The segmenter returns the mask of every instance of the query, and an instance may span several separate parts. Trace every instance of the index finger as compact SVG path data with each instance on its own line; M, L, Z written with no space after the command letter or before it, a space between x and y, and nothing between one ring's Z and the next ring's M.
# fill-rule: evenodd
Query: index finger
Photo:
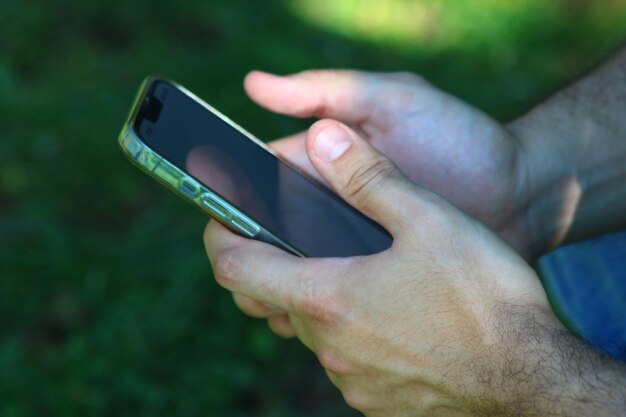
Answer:
M246 78L244 84L246 91L252 100L271 111L297 117L333 118L348 123L360 123L371 115L373 103L370 96L372 91L371 74L362 71L340 70L313 70L287 76L278 76L258 71L251 72Z
M268 304L297 315L316 316L316 305L335 298L342 280L349 272L352 258L328 258L318 259L297 257L271 245L237 236L215 221L211 221L205 231L204 238L207 252L213 268L216 279L220 285L229 290Z

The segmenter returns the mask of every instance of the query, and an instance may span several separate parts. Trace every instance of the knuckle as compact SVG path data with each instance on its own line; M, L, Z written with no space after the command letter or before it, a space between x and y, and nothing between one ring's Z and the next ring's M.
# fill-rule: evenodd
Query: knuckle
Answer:
M361 73L357 71L337 69L318 69L305 71L298 74L299 78L316 87L314 95L314 105L299 109L292 109L295 114L300 116L307 117L311 116L321 119L333 115L335 109L353 105L355 87L361 77Z
M306 280L300 292L300 297L297 303L294 307L294 311L307 318L316 324L325 327L330 327L336 325L342 321L346 314L347 308L347 304L339 293L333 293L330 291L312 291L314 283Z
M232 288L238 273L239 268L236 258L231 250L218 252L216 256L213 267L214 275L217 282L222 286L226 288Z
M382 155L377 155L374 159L356 168L344 187L347 196L357 203L367 203L367 201L377 189L394 175L396 168L393 163Z
M329 69L314 69L310 70L306 70L297 74L297 78L298 78L308 83L311 83L317 85L322 85L332 83L337 79L337 75L335 70Z
M317 354L319 361L323 368L332 373L338 375L346 375L350 372L351 368L347 360L346 360L334 351L322 349Z
M325 117L328 114L329 106L326 100L326 97L320 97L320 98L313 111L312 116L312 117L320 119Z
M217 252L223 249L226 242L232 241L232 236L229 236L230 232L225 229L218 221L211 219L205 227L203 235L203 242L208 255L211 261L213 262Z

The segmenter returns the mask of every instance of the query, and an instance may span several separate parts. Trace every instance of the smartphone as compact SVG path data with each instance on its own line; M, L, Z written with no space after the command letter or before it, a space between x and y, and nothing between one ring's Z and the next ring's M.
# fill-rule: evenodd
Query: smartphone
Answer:
M344 257L368 255L380 252L390 247L393 240L386 230L353 208L324 185L307 175L287 161L280 158L273 150L212 107L178 84L161 78L149 77L142 84L131 110L130 115L119 137L119 143L126 156L137 166L205 213L241 236L262 241L301 257Z

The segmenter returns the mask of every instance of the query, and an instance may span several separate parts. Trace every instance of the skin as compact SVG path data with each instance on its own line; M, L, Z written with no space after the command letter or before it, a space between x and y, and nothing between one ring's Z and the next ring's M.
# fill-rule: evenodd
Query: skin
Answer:
M345 71L314 71L283 78L256 72L246 78L246 90L255 101L270 110L295 116L332 117L314 124L308 132L274 143L279 153L322 179L349 203L385 227L395 238L391 249L369 257L309 259L296 258L270 246L236 236L215 222L209 222L204 241L218 282L235 294L235 302L248 315L268 319L271 329L283 337L297 336L316 355L349 404L369 416L468 415L618 415L626 408L625 367L591 350L564 329L551 312L538 278L525 261L565 242L624 226L626 199L626 125L616 110L626 104L626 54L619 54L605 66L505 128L483 114L410 74L376 74Z
M309 71L291 76L281 77L254 71L245 80L246 91L255 102L271 111L297 117L331 118L349 125L381 152L393 160L401 171L415 183L441 194L458 207L487 224L527 257L534 257L532 237L528 235L529 226L522 210L529 204L529 196L524 192L526 173L524 150L513 134L488 116L453 97L434 88L419 76L408 73L381 74L353 71ZM319 179L323 180L311 164L305 150L306 131L271 144L284 157Z

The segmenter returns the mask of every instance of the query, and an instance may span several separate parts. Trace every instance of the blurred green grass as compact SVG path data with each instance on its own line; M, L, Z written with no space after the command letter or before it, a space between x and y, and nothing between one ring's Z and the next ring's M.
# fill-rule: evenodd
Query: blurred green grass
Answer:
M200 239L206 218L131 166L119 152L115 140L141 79L149 73L163 74L182 83L266 141L307 127L310 120L294 120L268 113L252 105L240 88L244 74L253 68L285 73L311 68L350 67L381 71L408 70L419 72L440 87L480 107L501 120L510 119L608 54L626 35L626 3L619 0L592 1L578 0L453 1L363 0L185 1L1 0L0 17L0 416L186 416L195 415L322 416L357 415L345 406L312 357L299 343L278 340L259 322L243 317L233 306L229 295L214 284Z

